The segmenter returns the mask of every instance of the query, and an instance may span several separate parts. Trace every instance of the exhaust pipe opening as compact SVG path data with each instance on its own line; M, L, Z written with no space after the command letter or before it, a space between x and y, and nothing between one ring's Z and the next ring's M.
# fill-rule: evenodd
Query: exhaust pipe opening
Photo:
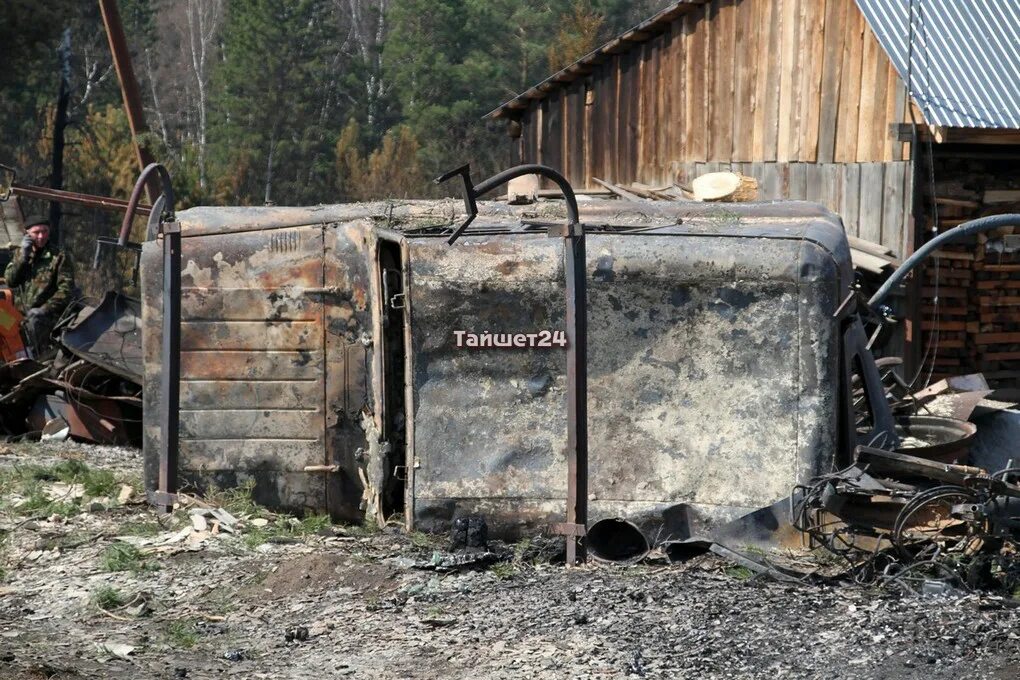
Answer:
M619 517L597 521L587 530L586 537L587 548L591 556L599 560L622 563L636 563L645 557L650 549L649 543L641 530L634 524Z

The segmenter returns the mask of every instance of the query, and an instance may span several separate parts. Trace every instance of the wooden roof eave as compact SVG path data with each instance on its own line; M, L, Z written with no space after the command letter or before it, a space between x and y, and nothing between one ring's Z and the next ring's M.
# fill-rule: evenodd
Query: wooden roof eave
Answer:
M636 45L647 41L666 30L666 26L676 18L711 0L682 0L662 10L657 14L609 41L522 93L511 99L484 115L482 119L496 119L504 117L516 117L519 112L528 108L532 101L543 99L548 93L566 84L591 73L592 67L605 61L607 56L631 50Z

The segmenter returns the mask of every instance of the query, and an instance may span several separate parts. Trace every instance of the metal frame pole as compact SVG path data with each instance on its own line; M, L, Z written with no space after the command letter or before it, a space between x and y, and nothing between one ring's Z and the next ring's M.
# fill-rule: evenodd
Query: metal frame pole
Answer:
M154 159L147 149L139 143L139 136L146 131L143 108L139 85L133 68L127 43L116 0L98 0L116 72L120 83L123 101L140 170L153 163ZM151 177L145 185L150 204L154 203L160 194L159 187Z
M529 174L538 174L551 180L559 186L567 203L568 223L563 227L551 227L547 233L551 237L562 237L564 254L567 350L567 436L566 459L568 471L568 484L565 523L555 525L554 530L566 537L566 562L570 567L586 560L585 540L588 505L587 353L586 243L575 195L567 179L554 169L538 164L527 164L509 168L473 186L467 164L438 177L435 183L441 183L459 175L464 181L464 198L467 216L447 241L452 246L477 215L477 198L514 178Z

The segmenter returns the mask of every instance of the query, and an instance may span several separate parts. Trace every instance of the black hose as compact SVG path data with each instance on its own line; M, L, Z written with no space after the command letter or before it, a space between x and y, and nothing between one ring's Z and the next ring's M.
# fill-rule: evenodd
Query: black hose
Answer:
M934 251L946 244L958 241L976 234L1004 227L1020 227L1020 214L1003 214L979 218L966 222L937 236L917 250L897 268L867 303L869 308L877 312L880 306L894 286L898 285L905 277Z

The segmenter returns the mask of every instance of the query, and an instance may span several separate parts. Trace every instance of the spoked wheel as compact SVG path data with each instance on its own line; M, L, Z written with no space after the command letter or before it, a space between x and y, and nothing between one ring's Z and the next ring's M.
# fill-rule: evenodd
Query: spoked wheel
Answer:
M960 559L972 557L980 550L988 531L987 520L974 520L952 516L953 506L975 503L979 499L975 492L960 486L947 485L933 488L915 495L901 510L894 524L891 540L903 560L915 563L933 560L943 563L957 563Z

